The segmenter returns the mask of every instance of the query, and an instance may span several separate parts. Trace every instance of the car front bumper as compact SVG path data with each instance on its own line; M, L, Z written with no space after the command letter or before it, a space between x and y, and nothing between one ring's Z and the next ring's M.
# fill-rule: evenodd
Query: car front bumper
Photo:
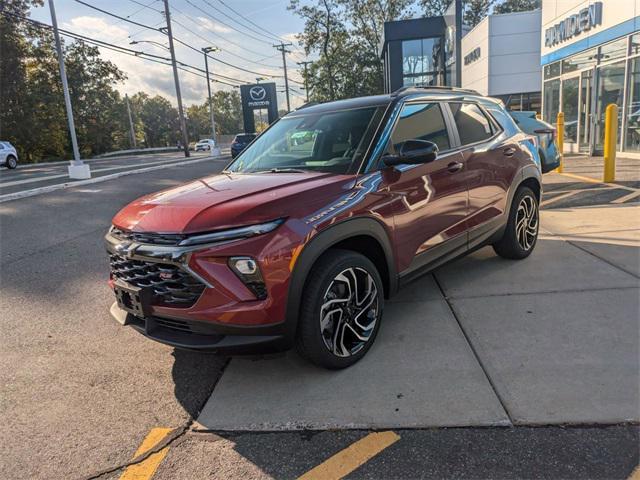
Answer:
M221 327L205 322L198 322L154 317L140 318L122 309L114 302L110 310L111 316L122 325L130 326L137 331L148 338L176 348L227 355L250 355L274 353L284 351L292 347L292 343L284 332L284 328L280 325L259 328L227 327Z

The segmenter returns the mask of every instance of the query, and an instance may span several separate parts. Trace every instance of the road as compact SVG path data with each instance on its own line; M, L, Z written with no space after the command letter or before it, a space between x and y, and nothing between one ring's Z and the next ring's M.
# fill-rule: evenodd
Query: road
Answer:
M228 359L179 351L151 342L128 328L119 327L107 313L113 298L107 285L108 265L101 238L118 208L140 195L219 171L229 159L220 158L133 175L88 186L78 186L0 204L0 304L3 347L0 352L0 416L2 420L0 474L1 478L118 478L146 438L159 428L167 428L166 444L154 478L295 478L341 455L350 478L627 478L638 463L638 414L637 263L638 225L631 222L639 207L631 202L611 203L629 193L614 186L603 187L556 174L547 178L549 203L543 215L544 236L531 259L516 265L498 259L486 248L419 281L388 307L380 336L367 358L351 369L335 374L311 368L290 355L260 360ZM0 173L0 184L33 178L19 171ZM354 454L354 443L371 453L361 458ZM103 168L117 167L130 160L111 160Z

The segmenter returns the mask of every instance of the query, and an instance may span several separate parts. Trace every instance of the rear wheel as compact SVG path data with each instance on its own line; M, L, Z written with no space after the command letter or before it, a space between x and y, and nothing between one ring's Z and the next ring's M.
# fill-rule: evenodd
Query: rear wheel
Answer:
M10 169L15 169L17 166L17 160L15 156L11 155L9 155L6 160L6 166Z
M533 250L536 244L539 230L539 208L537 196L529 187L521 186L517 191L513 199L509 214L508 222L502 238L497 242L493 244L494 251L502 257L510 259L523 259L529 256Z
M358 253L345 250L330 250L320 258L312 270L303 292L303 299L296 340L296 348L300 355L315 364L330 369L338 369L347 367L355 363L363 357L371 346L379 328L384 302L382 281L374 264L366 257Z

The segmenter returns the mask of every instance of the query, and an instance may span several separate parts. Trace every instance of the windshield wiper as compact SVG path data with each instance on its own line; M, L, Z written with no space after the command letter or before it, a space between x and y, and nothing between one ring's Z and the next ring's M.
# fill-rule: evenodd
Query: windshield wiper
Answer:
M290 168L286 167L288 168L274 168L267 170L263 170L255 172L253 173L305 173L309 170L305 170L296 168Z

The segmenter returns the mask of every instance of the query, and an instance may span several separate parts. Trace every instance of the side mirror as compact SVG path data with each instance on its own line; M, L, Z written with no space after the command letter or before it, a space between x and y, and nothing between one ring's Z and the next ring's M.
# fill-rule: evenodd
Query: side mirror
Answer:
M391 166L403 164L423 164L431 162L437 158L438 148L436 144L427 140L412 139L402 143L399 149L399 153L396 155L386 155L382 157L383 162L388 166Z

